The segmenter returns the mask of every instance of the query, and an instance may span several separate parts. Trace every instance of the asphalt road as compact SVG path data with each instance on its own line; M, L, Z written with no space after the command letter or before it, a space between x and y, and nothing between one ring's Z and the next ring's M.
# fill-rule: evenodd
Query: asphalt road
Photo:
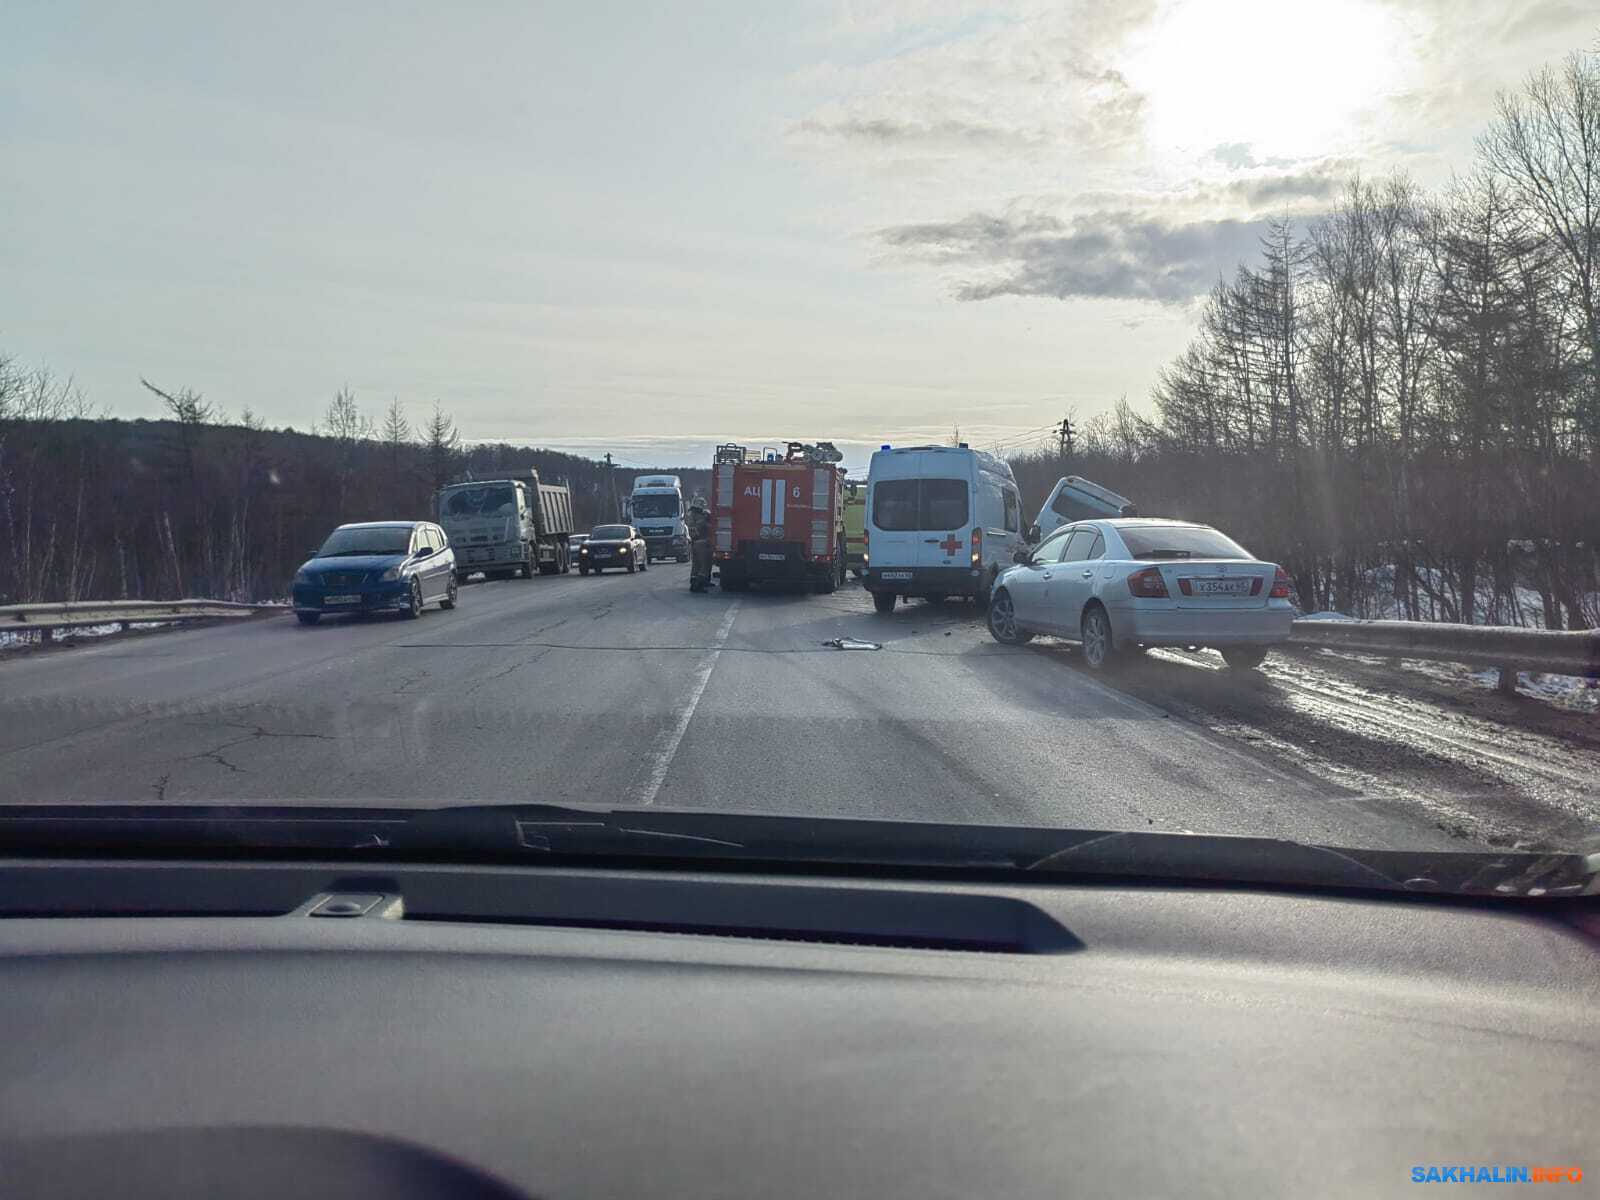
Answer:
M66 650L8 654L0 664L0 803L291 802L386 804L532 801L1268 835L1348 845L1462 848L1463 840L1537 844L1591 818L1558 778L1543 796L1510 784L1487 789L1490 820L1451 823L1487 779L1444 754L1386 759L1370 745L1354 767L1340 758L1365 727L1347 718L1360 696L1317 709L1294 698L1327 687L1276 673L1211 671L1212 663L1155 657L1112 681L1088 674L1067 647L1045 643L1014 649L994 644L969 605L908 605L882 618L854 585L834 595L688 593L686 566L659 563L644 575L566 576L467 584L453 613L429 609L421 619L328 620L309 628L284 617L126 638ZM836 650L823 644L841 635L881 642L882 650ZM1260 732L1275 705L1300 726Z

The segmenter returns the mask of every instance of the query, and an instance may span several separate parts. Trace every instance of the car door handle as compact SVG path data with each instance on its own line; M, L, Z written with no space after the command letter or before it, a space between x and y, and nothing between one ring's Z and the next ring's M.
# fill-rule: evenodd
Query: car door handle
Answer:
M1050 571L1044 571L1042 577L1045 580L1049 580L1053 577Z
M934 545L938 545L941 539L933 538L928 538L924 540L926 544Z
M1093 577L1094 573L1092 569L1081 571L1082 578L1088 579Z

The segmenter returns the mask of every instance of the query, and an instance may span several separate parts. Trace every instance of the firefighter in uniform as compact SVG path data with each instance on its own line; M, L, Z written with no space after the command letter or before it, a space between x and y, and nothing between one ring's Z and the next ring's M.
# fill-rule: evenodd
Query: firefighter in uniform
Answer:
M704 592L710 587L712 566L711 523L705 497L696 495L691 502L687 516L687 523L691 544L692 563L690 581L690 591L698 593Z

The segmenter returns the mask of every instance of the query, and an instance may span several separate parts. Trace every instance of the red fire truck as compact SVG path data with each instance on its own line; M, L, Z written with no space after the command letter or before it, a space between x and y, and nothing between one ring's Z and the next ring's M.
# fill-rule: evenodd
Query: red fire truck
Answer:
M841 455L831 443L809 444L790 441L781 457L776 451L753 452L742 446L727 444L717 447L713 469L711 506L713 554L725 592L744 591L753 582L810 583L818 592L831 593L843 583L845 570L845 538L843 520Z

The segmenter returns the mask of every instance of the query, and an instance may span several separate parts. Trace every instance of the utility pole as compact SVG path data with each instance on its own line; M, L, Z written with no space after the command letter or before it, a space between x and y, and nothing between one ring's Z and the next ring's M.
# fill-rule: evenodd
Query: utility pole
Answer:
M608 451L605 456L606 470L606 475L611 503L612 519L620 522L621 512L616 490L612 454Z
M1058 439L1058 456L1063 460L1067 459L1074 453L1074 431L1070 421L1070 417L1064 417L1056 431Z

